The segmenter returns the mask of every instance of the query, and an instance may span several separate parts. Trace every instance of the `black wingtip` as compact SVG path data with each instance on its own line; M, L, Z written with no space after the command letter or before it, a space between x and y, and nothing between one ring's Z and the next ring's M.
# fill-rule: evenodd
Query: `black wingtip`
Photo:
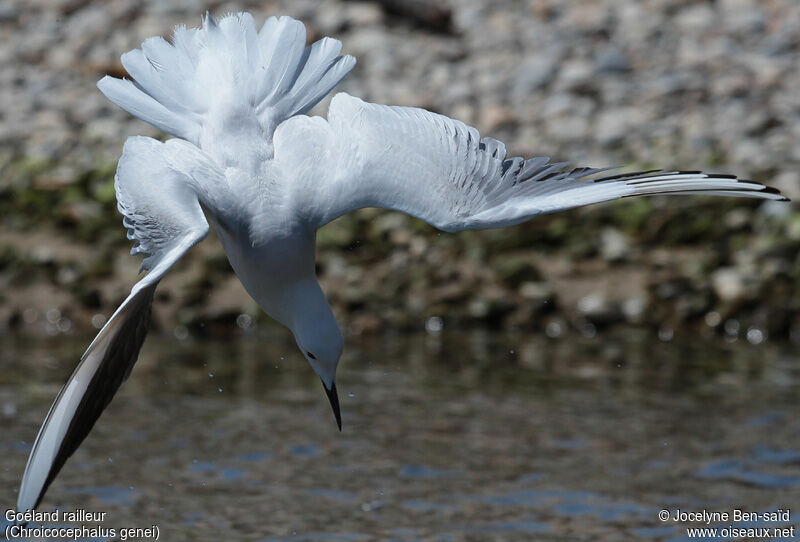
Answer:
M332 408L338 428L341 433L342 429L342 423L341 418L340 405L337 390L334 382L329 390L323 381L323 386Z
M597 178L590 181L595 183L600 182L613 181L615 180L626 179L630 177L640 177L651 174L660 174L664 173L664 170L658 169L649 169L651 170L646 170L623 173L607 176Z
M781 197L781 198L774 201L788 202L791 201L788 197L779 190L770 186L765 186L763 190L763 191L769 193L782 196Z

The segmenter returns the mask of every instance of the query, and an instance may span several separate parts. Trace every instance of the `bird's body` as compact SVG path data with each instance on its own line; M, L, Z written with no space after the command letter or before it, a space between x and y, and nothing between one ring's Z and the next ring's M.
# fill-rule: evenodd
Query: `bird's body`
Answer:
M341 43L326 37L307 47L303 24L287 17L268 19L259 32L248 14L235 14L216 22L207 15L201 29L176 28L172 44L154 37L121 58L135 82L104 77L97 85L115 104L176 137L165 142L136 136L127 140L115 177L117 200L129 238L136 241L132 253L145 255L142 266L147 272L91 344L73 374L56 399L33 446L19 494L18 511L34 508L68 457L77 449L134 365L146 333L155 287L170 267L209 232L209 221L217 232L232 267L249 294L268 315L290 328L303 354L321 378L340 425L335 375L344 340L315 273L315 230L349 211L370 206L406 212L444 231L506 227L541 214L631 196L698 193L779 200L785 198L762 184L699 172L649 171L599 177L600 169L567 167L544 158L507 158L504 145L455 120L417 108L376 105L339 93L331 101L327 119L305 116L356 64L352 56L339 56Z

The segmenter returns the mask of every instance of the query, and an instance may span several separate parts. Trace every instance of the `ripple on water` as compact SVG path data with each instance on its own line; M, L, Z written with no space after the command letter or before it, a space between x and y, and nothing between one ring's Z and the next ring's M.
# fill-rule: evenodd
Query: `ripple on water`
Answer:
M297 456L308 457L319 455L320 451L316 445L310 444L300 445L290 446L288 449L290 453Z
M677 534L683 528L671 527L647 527L643 528L637 528L632 530L633 534L641 538L661 538L665 536Z
M306 491L308 494L346 503L354 502L358 499L358 495L356 493L348 491L322 488L313 488Z
M134 503L137 493L134 488L130 487L116 486L95 486L91 487L76 487L65 489L68 493L93 496L102 502L107 504L122 505L128 506Z
M411 536L415 536L419 534L419 530L411 528L400 528L398 529L392 529L388 531L391 535L395 536L406 537Z
M352 542L357 542L370 539L372 538L364 534L356 533L328 534L326 533L312 533L303 535L299 534L283 537L272 537L260 540L260 542L315 542L319 541Z
M545 479L546 475L542 473L529 473L521 476L516 480L516 483L523 484L528 484L541 481Z
M218 470L217 466L210 462L201 462L195 461L190 468L191 472L201 473L205 473L214 472Z
M195 461L190 468L191 472L213 474L225 481L237 480L246 476L247 471L243 469L231 467L221 467L211 462L199 462Z
M20 453L29 453L32 447L32 443L25 441L13 441L5 443L0 443L0 450L6 449L11 452Z
M231 481L238 480L245 477L248 472L242 469L228 467L226 468L222 468L220 471L221 478L225 481Z
M272 454L266 451L251 451L253 452L248 452L235 457L235 459L239 461L250 462L260 462L265 461L271 458Z
M757 446L751 452L754 459L756 461L773 464L779 464L800 463L800 452L793 450L783 449L777 449L766 446Z
M571 439L563 439L555 441L552 443L555 448L566 450L584 450L590 447L590 443L584 439L576 438Z
M556 503L563 502L581 502L591 498L596 497L594 493L578 491L557 490L545 489L525 489L507 493L484 496L470 496L464 497L468 500L479 500L492 505L510 506L531 507L535 508L549 506Z
M622 519L631 518L651 518L659 509L628 502L618 502L598 493L591 492L550 489L525 489L512 492L487 496L476 496L464 497L468 500L478 500L491 505L544 509L553 515L568 517L590 516L608 522L617 522Z
M693 473L695 477L705 479L719 479L739 482L765 488L780 489L800 487L800 476L792 474L786 474L771 472L759 469L768 465L782 465L797 462L800 458L800 454L790 450L777 450L766 448L758 448L746 459L722 459L707 464Z
M750 418L745 421L746 425L753 427L765 427L784 421L784 416L778 413L769 413L758 416L755 416Z
M437 503L421 500L406 500L401 503L402 507L409 510L424 511L432 511L451 510L454 508L448 504Z
M399 475L406 478L423 479L430 479L453 478L462 476L461 472L454 470L437 469L428 467L421 465L408 465L400 469Z
M527 534L544 533L551 531L551 526L545 523L528 519L521 519L523 520L500 522L488 523L463 527L457 530L468 533L483 534L523 533Z

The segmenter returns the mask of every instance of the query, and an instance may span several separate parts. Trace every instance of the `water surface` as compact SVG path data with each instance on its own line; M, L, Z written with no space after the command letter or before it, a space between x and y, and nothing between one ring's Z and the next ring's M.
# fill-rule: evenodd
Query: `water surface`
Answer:
M800 524L800 433L797 350L790 345L733 343L716 338L676 337L666 344L640 331L618 339L600 334L591 339L514 335L480 331L349 340L338 379L345 429L339 434L319 382L284 333L257 333L224 340L179 340L151 336L132 375L82 447L74 454L47 494L42 509L107 511L106 528L159 526L162 540L360 541L365 540L686 540L685 524L658 521L659 510L798 509L787 525ZM0 354L0 489L0 509L12 507L30 446L47 408L88 341L78 337L35 341L8 337Z

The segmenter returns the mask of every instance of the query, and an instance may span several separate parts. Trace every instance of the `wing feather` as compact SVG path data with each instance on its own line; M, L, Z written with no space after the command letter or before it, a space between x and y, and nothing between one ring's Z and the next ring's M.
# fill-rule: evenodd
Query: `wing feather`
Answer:
M199 203L203 187L220 180L214 178L215 170L207 167L208 159L197 149L185 142L160 142L147 138L138 137L128 139L119 163L115 183L119 206L129 237L137 241L133 253L145 253L143 268L150 272L134 286L130 294L101 330L83 355L79 364L57 396L44 421L31 451L19 492L17 509L22 511L35 508L63 465L86 437L123 382L127 379L135 363L147 332L154 292L160 280L170 267L207 234L209 228ZM213 178L198 179L198 172L203 172Z
M567 162L550 162L547 157L507 158L505 145L491 138L481 138L477 130L455 120L417 108L375 105L340 92L331 101L327 123L318 119L295 117L283 123L275 133L275 159L292 178L298 207L315 228L360 207L382 207L407 213L446 231L503 227L523 222L537 215L625 197L670 194L706 194L779 200L785 198L778 192L759 183L739 180L734 176L678 171L647 171L599 177L600 173L610 168L569 167Z

